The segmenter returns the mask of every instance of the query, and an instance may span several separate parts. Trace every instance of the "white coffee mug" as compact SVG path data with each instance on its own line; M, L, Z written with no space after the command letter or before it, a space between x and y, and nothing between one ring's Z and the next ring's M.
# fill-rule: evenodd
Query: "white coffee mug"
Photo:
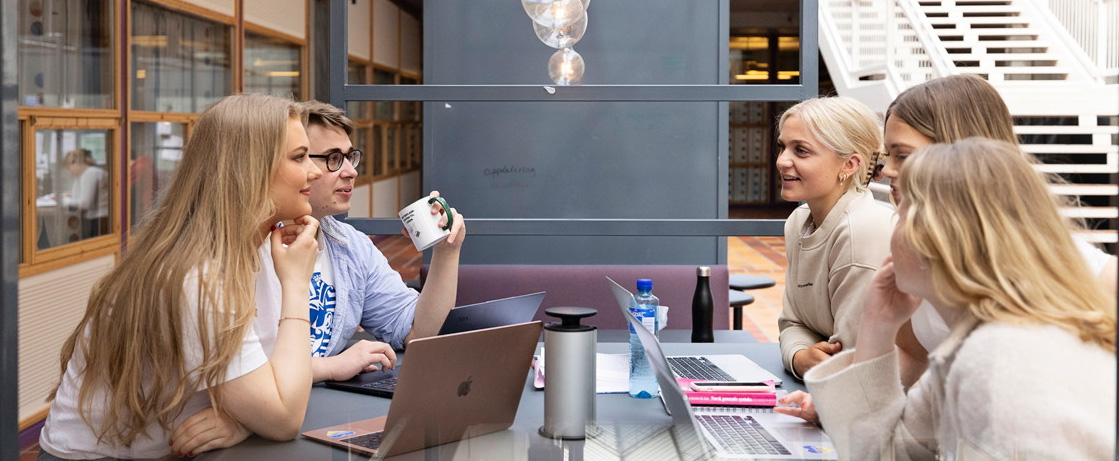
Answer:
M445 200L441 197L424 197L412 203L401 210L398 214L408 234L417 250L423 251L442 241L448 237L453 223L453 213ZM432 202L438 202L446 212L447 222L445 226L439 227L440 214L431 214L431 206Z

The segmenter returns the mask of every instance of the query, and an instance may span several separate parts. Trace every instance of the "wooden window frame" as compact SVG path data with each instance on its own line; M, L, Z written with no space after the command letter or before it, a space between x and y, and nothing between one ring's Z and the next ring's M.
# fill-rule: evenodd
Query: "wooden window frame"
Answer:
M123 139L127 162L132 162L131 154L133 150L131 135L133 123L151 123L166 122L185 125L184 136L184 144L189 139L200 114L189 113L170 113L143 111L129 111L127 132L129 136ZM127 239L132 239L132 215L133 201L131 193L126 193L124 199L124 205L121 222L125 223L126 228L122 231ZM132 185L133 181L131 168L122 168L123 184Z
M19 265L19 277L24 277L68 266L102 256L119 253L121 229L121 200L119 200L121 179L120 151L122 121L117 110L81 110L42 108L20 108L18 118L21 123L21 188L22 194L21 201L22 261ZM38 209L35 203L37 180L34 169L37 146L35 134L39 130L104 130L108 132L109 143L107 154L112 198L110 202L110 230L108 234L41 250L37 248Z
M274 30L262 25L256 24L246 20L237 35L240 40L239 54L237 58L240 69L238 73L239 91L244 91L244 73L246 69L244 65L244 52L247 39L246 34L250 32L256 34L279 40L298 47L300 60L299 69L299 90L305 101L309 95L309 84L308 40L282 32Z
M178 13L231 27L231 37L229 53L231 61L230 71L231 75L230 87L231 95L241 92L242 55L243 39L242 25L235 18L241 15L240 1L235 2L235 16L230 16L209 10L203 7L180 0L125 0L123 28L124 41L124 52L131 56L133 44L133 3L145 3L162 7ZM134 114L199 115L194 112L167 112L149 111L132 108L133 75L137 71L133 67L133 63L130 59L122 66L126 66L126 74L123 79L122 86L128 97L119 107L125 107L127 122L131 122ZM118 65L118 69L123 65Z

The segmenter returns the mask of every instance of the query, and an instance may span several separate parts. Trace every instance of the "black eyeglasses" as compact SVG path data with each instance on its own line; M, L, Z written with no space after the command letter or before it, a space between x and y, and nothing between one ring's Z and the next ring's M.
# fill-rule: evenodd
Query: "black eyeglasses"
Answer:
M328 171L332 172L337 171L341 168L344 160L348 160L355 169L361 162L363 155L363 151L356 149L352 149L347 153L343 153L339 151L333 151L328 154L319 154L309 155L310 158L325 158Z

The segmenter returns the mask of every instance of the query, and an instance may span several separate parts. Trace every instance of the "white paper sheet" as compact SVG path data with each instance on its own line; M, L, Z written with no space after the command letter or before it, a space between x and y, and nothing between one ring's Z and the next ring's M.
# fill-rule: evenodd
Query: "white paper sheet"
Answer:
M596 353L596 392L601 394L612 393L628 393L629 359L629 354L612 354ZM538 355L534 356L534 387L539 390L545 387L545 352L542 346Z

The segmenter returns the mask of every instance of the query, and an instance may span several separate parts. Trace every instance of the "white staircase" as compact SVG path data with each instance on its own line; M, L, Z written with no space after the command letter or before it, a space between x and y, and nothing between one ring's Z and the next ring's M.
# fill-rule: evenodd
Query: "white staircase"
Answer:
M1057 194L1078 196L1085 205L1064 210L1068 215L1084 218L1097 229L1084 235L1093 242L1118 242L1116 202L1119 190L1115 183L1119 168L1119 46L1115 43L1119 26L1119 0L823 0L820 4L820 50L839 94L856 97L881 113L900 91L929 79L952 74L977 74L989 80L1000 92L1014 117L1023 149L1046 163L1039 168L1065 176L1071 184L1052 187Z

